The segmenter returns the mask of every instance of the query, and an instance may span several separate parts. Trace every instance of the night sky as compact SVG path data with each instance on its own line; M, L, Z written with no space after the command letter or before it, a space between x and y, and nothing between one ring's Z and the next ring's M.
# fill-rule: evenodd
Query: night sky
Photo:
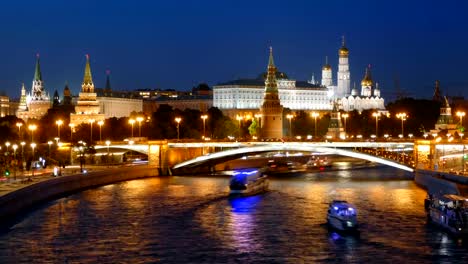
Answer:
M2 59L0 63L0 90L13 98L19 97L21 83L25 82L29 92L33 78L36 53L40 53L42 74L47 89L51 95L56 88L61 95L67 80L74 94L79 92L83 75L86 54L90 54L95 87L103 87L105 83L105 70L110 69L113 90L130 90L142 88L188 90L202 81L211 85L239 78L253 78L266 69L269 45L273 46L276 66L295 80L309 80L313 72L319 80L325 56L329 56L335 81L338 61L337 51L341 44L341 36L345 35L350 54L351 81L359 85L367 65L371 63L373 79L379 83L384 98L391 99L396 95L395 80L399 79L401 89L407 96L428 98L432 96L434 81L439 78L444 94L468 96L468 1L337 1L200 1L115 1L92 0L68 1L59 0L35 1L2 1L0 8L0 50Z

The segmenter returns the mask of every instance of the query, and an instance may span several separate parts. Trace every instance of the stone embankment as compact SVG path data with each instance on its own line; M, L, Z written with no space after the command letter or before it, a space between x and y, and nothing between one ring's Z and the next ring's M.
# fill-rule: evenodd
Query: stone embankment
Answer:
M415 170L415 182L419 185L427 189L429 193L434 194L455 194L463 196L468 196L468 177L466 176L453 174L444 172L424 170Z
M0 222L10 218L36 204L74 192L88 188L129 180L148 177L158 176L158 172L157 168L151 166L144 165L140 166L133 166L114 168L99 171L95 171L83 174L82 173L66 176L53 177L47 180L41 181L7 193L0 197Z

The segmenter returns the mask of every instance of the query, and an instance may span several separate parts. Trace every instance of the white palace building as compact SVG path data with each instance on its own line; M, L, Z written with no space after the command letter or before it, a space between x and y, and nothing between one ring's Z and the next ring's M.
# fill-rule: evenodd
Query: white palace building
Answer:
M351 79L349 68L349 51L346 47L343 39L342 45L338 52L339 59L336 85L333 81L332 67L328 63L328 59L322 69L322 79L320 84L313 79L309 81L299 81L291 79L283 72L277 72L276 74L279 96L281 103L284 107L292 110L317 111L331 111L333 107L333 101L337 101L340 109L344 111L351 111L355 110L360 111L370 109L385 110L384 100L380 95L380 91L377 85L374 85L370 72L370 68L367 68L365 75L361 83L361 91L359 92L356 88L350 89ZM266 73L262 73L257 79L240 79L218 84L213 87L213 106L225 111L241 111L258 110L262 104L265 88L265 83Z

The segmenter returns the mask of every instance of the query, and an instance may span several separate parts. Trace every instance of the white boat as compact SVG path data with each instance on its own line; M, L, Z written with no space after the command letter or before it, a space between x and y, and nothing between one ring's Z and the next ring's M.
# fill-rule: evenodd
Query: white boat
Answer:
M357 212L355 207L345 201L335 200L329 205L327 216L327 222L329 226L337 230L342 231L357 231L358 224L357 219Z
M263 173L263 169L246 169L234 171L233 175L230 181L229 188L230 186L230 196L243 196L254 195L263 192L267 191L269 186L269 182L266 175Z
M428 220L448 230L454 234L459 235L464 235L468 234L468 198L457 195L447 194L448 195L436 196L429 196L425 203L428 215Z

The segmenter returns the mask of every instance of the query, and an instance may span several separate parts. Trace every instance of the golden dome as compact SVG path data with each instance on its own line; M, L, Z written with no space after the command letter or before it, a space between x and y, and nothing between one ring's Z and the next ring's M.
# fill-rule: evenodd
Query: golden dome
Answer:
M339 50L339 56L348 56L349 54L349 50L344 46L342 46Z
M373 81L371 77L370 69L370 65L367 69L366 67L366 72L364 77L362 81L361 82L361 86L371 86L373 85Z
M325 64L322 68L322 70L331 70L331 66L329 64Z

